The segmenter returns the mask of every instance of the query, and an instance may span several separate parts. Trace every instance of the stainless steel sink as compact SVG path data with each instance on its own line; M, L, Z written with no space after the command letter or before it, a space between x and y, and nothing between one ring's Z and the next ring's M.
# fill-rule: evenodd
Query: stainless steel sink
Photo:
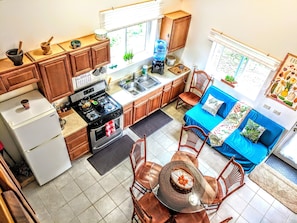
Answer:
M155 78L151 76L147 75L146 76L142 76L137 79L137 82L144 87L148 89L161 83L159 82L161 81L159 81Z
M146 89L138 83L136 82L127 82L129 83L125 83L122 87L123 88L129 92L134 95L136 95L141 92L144 92Z
M133 95L136 95L149 89L152 87L157 85L161 83L160 81L153 77L148 75L144 76L141 76L134 80L126 79L128 80L122 80L119 84L121 87L129 92Z

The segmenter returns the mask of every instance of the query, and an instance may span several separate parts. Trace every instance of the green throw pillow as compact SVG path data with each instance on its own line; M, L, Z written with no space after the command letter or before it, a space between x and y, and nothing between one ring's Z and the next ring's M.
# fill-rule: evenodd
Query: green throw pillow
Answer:
M203 106L201 107L205 110L214 116L215 116L217 112L221 106L224 102L225 101L221 101L215 98L210 94L209 94L207 99Z
M251 140L252 142L257 143L258 140L265 130L266 129L262 126L254 122L253 120L249 119L246 125L242 131L241 130L241 135L242 135Z

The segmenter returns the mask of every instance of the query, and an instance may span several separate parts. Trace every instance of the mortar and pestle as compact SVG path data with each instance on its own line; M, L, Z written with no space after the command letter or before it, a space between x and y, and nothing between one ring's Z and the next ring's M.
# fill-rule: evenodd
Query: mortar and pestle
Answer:
M11 49L7 51L6 52L6 56L13 62L14 66L19 66L23 64L23 50L21 49L22 47L22 40L21 42L20 40L18 49L14 48L16 49Z
M51 49L50 44L51 40L52 42L53 36L46 42L42 42L41 45L41 49L43 50L43 54L46 55L51 54Z

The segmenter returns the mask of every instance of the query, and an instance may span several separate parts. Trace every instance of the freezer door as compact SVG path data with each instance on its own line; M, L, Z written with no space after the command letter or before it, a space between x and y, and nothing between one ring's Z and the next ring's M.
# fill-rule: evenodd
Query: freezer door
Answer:
M51 140L31 150L24 152L24 158L29 166L35 177L40 186L48 182L61 174L71 167L71 164L67 150L63 136L59 135Z
M12 131L12 133L15 137L19 145L20 149L24 150L22 151L27 151L42 144L56 136L61 134L61 128L59 122L59 117L55 110L52 112L48 113L43 116L38 118L38 119L31 120L30 122L20 126Z

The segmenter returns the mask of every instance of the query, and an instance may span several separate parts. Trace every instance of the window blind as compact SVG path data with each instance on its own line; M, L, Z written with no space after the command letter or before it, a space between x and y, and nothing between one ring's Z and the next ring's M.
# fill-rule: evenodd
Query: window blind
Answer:
M139 24L144 22L162 18L160 4L158 1L152 0L154 1L147 1L134 4L120 7L114 8L108 10L100 11L99 14L100 24L100 28L103 28L110 32L111 31L130 26Z
M273 71L275 71L279 65L280 61L272 57L242 43L226 35L213 29L212 29L210 33L209 38L210 40L220 44L229 48L247 57L264 65Z

